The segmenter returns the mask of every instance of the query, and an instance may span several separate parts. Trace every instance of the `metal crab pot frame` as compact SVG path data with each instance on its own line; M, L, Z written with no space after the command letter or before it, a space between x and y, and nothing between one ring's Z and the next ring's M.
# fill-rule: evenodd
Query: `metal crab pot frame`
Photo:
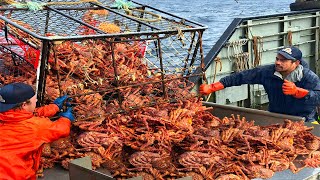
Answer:
M6 57L6 61L23 62L34 69L27 70L37 75L36 82L38 101L42 104L54 97L48 98L49 91L48 77L54 76L52 87L55 87L56 96L67 93L66 88L62 88L63 84L70 80L78 83L69 84L68 90L77 88L81 90L70 95L76 98L86 98L92 101L96 99L102 100L96 93L102 95L103 102L107 104L115 99L121 104L126 100L134 100L141 98L141 91L138 97L132 97L133 91L152 86L157 88L157 92L153 91L143 92L144 96L149 93L148 98L153 98L150 104L142 103L128 105L129 109L133 109L154 104L160 100L154 97L168 97L181 93L173 88L173 81L178 80L176 85L182 89L186 88L191 89L194 84L189 80L196 76L203 76L202 72L195 74L194 72L203 66L202 36L203 32L207 27L195 22L184 19L157 9L134 2L136 6L131 15L126 11L106 6L107 1L99 1L103 4L85 3L74 5L46 6L44 10L36 11L6 7L0 8L0 23L1 27L0 34L3 40L0 46L0 54L5 55L11 54L12 58ZM178 101L181 97L172 97L172 101ZM120 107L117 111L122 111L126 108ZM80 64L79 60L89 60ZM94 94L93 100L88 97ZM92 89L86 91L92 84ZM30 17L37 20L33 22ZM154 21L154 17L160 18ZM100 62L94 62L94 58ZM69 52L63 51L68 48ZM4 84L11 82L7 80ZM25 66L21 64L17 67ZM62 62L66 66L61 66ZM152 19L146 22L148 18Z

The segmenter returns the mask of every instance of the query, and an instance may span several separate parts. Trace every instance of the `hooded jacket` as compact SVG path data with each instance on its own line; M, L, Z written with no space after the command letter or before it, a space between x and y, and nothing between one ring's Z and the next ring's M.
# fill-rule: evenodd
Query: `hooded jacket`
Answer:
M313 72L309 69L299 65L299 70L288 75L287 79L295 83L296 86L305 89L309 91L309 92L304 98L298 99L290 95L285 95L282 90L283 81L282 77L278 76L275 70L275 65L267 65L247 70L237 73L230 75L219 80L225 87L238 86L244 84L262 84L268 95L269 103L269 111L272 112L291 115L305 117L307 121L315 121L316 108L320 103L320 81L318 76Z
M36 179L36 172L39 166L42 149L42 144L52 142L60 138L68 136L70 132L71 123L70 120L64 117L60 117L57 121L53 122L47 117L55 115L59 110L58 106L54 104L50 104L39 108L33 113L23 110L9 110L0 114L0 133L1 131L0 140L0 180L17 180Z

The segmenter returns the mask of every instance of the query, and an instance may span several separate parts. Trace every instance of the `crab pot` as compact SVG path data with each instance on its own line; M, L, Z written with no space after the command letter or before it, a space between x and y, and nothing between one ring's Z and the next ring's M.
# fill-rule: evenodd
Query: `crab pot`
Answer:
M133 149L126 145L117 142L117 138L105 138L112 128L121 133L127 133L128 125L136 126L141 122L152 129L151 125L157 124L152 120L149 127L144 118L143 109L152 110L174 104L172 118L176 118L183 110L178 108L179 105L186 103L191 100L201 105L197 96L191 90L195 84L192 79L203 75L202 70L203 64L202 35L206 27L197 23L141 4L133 3L135 7L128 10L113 8L109 7L110 2L102 1L98 4L89 2L74 4L70 1L64 1L60 3L50 1L51 5L45 6L44 10L32 11L22 8L1 7L0 12L1 37L7 42L1 52L9 57L17 54L22 61L30 66L32 70L22 71L26 74L34 71L27 79L13 79L5 81L4 84L19 81L23 81L36 86L39 105L50 103L57 97L67 94L73 99L67 99L73 108L77 120L73 124L69 142L76 143L76 148L83 149L87 148L77 140L81 138L86 139L92 135L101 140L109 139L118 145L105 145L104 153L113 152L118 155L127 149L121 149L123 145L133 153ZM94 152L80 150L78 154L94 154ZM134 115L139 115L136 121L128 122ZM191 123L190 118L185 118L186 124L188 128ZM66 161L76 157L63 156ZM15 62L13 58L7 58L9 62ZM17 39L14 43L9 39ZM13 68L23 67L20 65Z
M166 102L176 102L190 97L189 93L193 86L192 77L202 76L203 59L202 48L202 35L206 27L202 25L156 9L145 5L133 3L134 8L125 10L110 7L111 1L102 1L98 4L88 2L73 4L71 2L53 3L38 11L30 11L26 9L19 9L3 6L0 10L1 40L5 43L1 45L1 51L3 64L8 61L15 64L19 61L20 65L12 68L20 70L22 66L20 62L26 63L25 68L20 71L29 77L25 79L12 78L3 82L5 84L17 81L23 81L36 86L39 104L43 104L51 102L60 95L68 94L73 99L70 103L75 105L75 113L78 119L84 120L118 113Z
M97 115L115 114L158 104L182 100L194 96L190 91L195 84L188 78L203 75L193 73L201 63L198 58L188 53L196 50L191 41L184 51L182 51L184 47L175 35L170 34L163 37L137 37L126 37L95 39L87 39L79 41L64 41L58 44L53 44L50 48L49 62L50 68L46 81L46 91L44 100L49 102L62 94L67 94L74 98L72 103L76 104L75 110L81 120ZM162 46L171 43L169 44L177 48L173 52L168 46ZM88 113L91 109L95 109L92 115Z

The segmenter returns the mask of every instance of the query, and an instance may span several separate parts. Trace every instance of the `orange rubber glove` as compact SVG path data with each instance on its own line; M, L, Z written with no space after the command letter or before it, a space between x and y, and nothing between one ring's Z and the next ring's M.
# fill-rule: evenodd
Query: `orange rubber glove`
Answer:
M207 85L209 84L201 84L199 88L199 90L200 94L207 95L213 92L218 91L224 89L224 85L220 82L217 82L215 83Z
M284 82L282 86L283 93L286 95L291 95L295 97L296 98L302 98L306 96L309 92L308 90L301 88L300 88L295 85L296 84L287 80L284 80Z

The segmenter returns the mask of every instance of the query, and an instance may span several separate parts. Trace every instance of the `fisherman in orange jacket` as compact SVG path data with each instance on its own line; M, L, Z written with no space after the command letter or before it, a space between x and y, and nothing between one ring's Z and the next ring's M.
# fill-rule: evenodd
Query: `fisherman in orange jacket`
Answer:
M66 112L60 112L60 118L56 121L52 122L48 117L55 115L62 107L64 102L69 96L63 96L56 99L53 104L48 105L35 109L37 100L35 92L31 86L23 83L13 83L2 87L0 90L0 169L0 180L17 180L36 179L36 173L39 166L42 149L42 144L52 142L60 138L68 136L70 132L71 122L75 119L72 113L72 109L70 106Z

